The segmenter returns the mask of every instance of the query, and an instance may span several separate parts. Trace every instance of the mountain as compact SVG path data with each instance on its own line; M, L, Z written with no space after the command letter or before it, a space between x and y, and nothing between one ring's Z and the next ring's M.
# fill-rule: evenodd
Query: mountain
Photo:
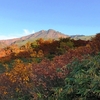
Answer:
M69 37L73 38L78 37L82 37L86 35L72 35Z
M6 43L2 42L0 42L0 49L6 47L8 45Z
M95 36L93 35L89 36L81 35L72 35L70 36L72 39L79 40L77 39L85 40L89 40L93 37Z
M40 38L47 39L57 39L63 37L61 38L65 38L70 37L68 35L64 35L64 34L58 31L52 30L54 29L48 29L50 30L45 31L47 30L42 30L33 34L32 34L25 36L24 36L20 38L11 39L5 40L0 40L0 43L6 45L4 46L8 45L7 46L12 44L16 44L20 46L23 45L29 41L30 42L34 41L35 40Z

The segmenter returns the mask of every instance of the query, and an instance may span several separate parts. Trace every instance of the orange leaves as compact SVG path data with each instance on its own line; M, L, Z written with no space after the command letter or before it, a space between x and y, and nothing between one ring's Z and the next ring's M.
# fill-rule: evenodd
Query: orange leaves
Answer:
M6 72L0 75L0 87L1 85L0 89L1 87L0 91L0 95L1 95L8 98L8 95L10 99L12 97L10 96L15 96L17 92L19 95L21 92L21 95L26 95L24 94L28 92L26 91L30 91L30 89L35 85L31 85L30 75L32 75L31 71L30 68L31 70L31 65L29 64L27 64L27 66L21 61L18 59L19 60L15 60L14 68L9 72ZM4 89L2 88L3 86L4 88ZM5 92L2 92L3 91ZM7 96L4 96L5 95Z
M38 57L43 57L44 55L42 50L39 50L37 56Z
M75 48L72 48L72 45L69 41L69 44L67 44L71 48L66 49L65 46L66 48L66 43L67 39L62 40L62 42L56 41L45 41L41 39L38 42L38 46L34 46L34 48L30 48L30 44L27 44L26 46L26 50L24 47L23 51L18 53L15 58L21 58L19 57L26 58L24 57L32 59L34 59L36 56L37 60L42 58L43 60L39 63L24 63L19 59L14 60L13 67L13 69L9 70L8 66L6 64L4 65L6 70L6 72L2 74L0 74L0 96L8 95L12 96L13 94L13 97L16 96L16 92L17 93L22 96L23 95L31 94L38 98L38 96L36 92L39 90L40 93L45 93L43 94L48 95L49 91L51 91L52 87L54 87L64 84L64 78L70 73L67 67L65 66L68 64L75 58L82 60L83 56L88 54L90 55L99 51L100 51L100 42L98 37L96 41L96 39L94 39L88 43L89 42L81 41L80 39L78 44L75 44ZM67 52L62 55L58 56L56 56L58 51L57 52L57 47L59 47L60 46L63 50L65 47L65 52L67 49ZM51 61L44 58L49 54L53 54L54 56L55 57ZM8 56L10 57L4 58L7 59L12 59L13 56ZM73 43L77 43L75 40ZM58 90L61 91L63 90ZM26 60L28 59L24 59Z
M25 64L21 63L23 62L20 63L19 59L17 65L15 65L15 66L11 72L12 75L17 77L17 81L20 80L18 81L23 81L24 82L29 81L29 76L30 70L29 72L29 67L26 67ZM27 66L29 66L28 64Z
M36 57L37 56L37 52L35 51L34 51L29 55L32 57Z
M32 57L40 57L38 58L44 57L44 54L42 50L37 51L39 52L34 51L29 55Z

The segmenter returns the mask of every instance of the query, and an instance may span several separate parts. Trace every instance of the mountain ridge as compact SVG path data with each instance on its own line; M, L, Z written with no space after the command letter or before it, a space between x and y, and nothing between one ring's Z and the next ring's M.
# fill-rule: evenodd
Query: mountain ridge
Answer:
M65 35L65 34L55 30L51 29L48 30L41 30L37 32L24 36L20 37L21 38L16 38L4 40L0 40L0 48L4 48L12 44L18 44L16 45L21 46L27 43L28 42L32 42L40 38L47 39L52 39L67 38L69 37L76 40L78 39L85 40L89 40L93 37L95 36L91 36L79 35L74 35L68 36L70 35Z
M50 38L50 39L57 39L62 37L62 38L67 38L67 37L70 37L68 35L66 35L58 31L56 31L52 29L49 29L49 30L42 30L26 36L23 36L19 38L14 38L14 39L0 40L0 44L6 45L2 47L8 46L12 44L19 44L20 45L21 42L23 44L27 42L30 41L30 42L40 38L43 38L43 39L49 39ZM23 43L22 42L23 42Z

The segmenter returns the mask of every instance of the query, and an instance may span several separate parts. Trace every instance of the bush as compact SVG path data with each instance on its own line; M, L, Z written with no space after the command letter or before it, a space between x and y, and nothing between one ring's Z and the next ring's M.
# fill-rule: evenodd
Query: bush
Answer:
M94 57L89 57L88 59L84 59L81 61L77 60L77 59L73 61L73 62L68 65L67 66L70 71L71 71L69 75L66 77L65 82L65 86L61 88L56 89L55 91L55 95L52 97L55 98L58 100L100 100L100 54L99 54Z

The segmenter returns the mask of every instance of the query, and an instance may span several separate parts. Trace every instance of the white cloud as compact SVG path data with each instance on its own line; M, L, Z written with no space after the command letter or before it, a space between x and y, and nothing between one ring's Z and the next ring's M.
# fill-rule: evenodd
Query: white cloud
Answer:
M4 40L9 39L18 38L29 35L35 33L34 29L33 31L26 30L28 29L23 29L23 33L19 33L21 34L17 33L13 34L15 33L7 35L0 35L0 40Z
M25 35L26 35L30 34L29 30L25 29L23 29Z
M35 33L34 29L32 32L33 33Z
M29 35L36 32L33 30L31 33L29 30L25 29L23 29L24 33L24 35Z
M10 36L0 35L0 40L4 40L9 39L18 38L15 36Z

